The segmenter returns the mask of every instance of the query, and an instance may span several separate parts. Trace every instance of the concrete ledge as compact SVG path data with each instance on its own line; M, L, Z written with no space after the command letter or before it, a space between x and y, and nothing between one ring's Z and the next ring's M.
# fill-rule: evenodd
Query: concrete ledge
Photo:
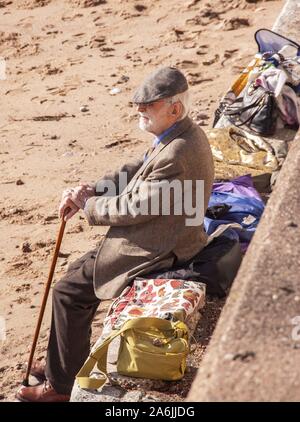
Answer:
M299 219L300 199L299 181L300 177L300 131L299 131L281 171L275 188L237 276L201 366L188 396L188 401L300 401L300 322L292 321L296 316L300 316L300 281L299 277L300 253L300 223ZM300 0L288 0L274 26L273 30L295 40L300 42Z

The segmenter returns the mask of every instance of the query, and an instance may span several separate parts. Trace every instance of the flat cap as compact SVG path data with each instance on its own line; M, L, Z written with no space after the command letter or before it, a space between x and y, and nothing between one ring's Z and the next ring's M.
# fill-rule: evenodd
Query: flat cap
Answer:
M163 98L171 97L175 95L183 92L188 89L188 84L186 79L184 75L178 69L171 67L163 67L150 74L144 81L140 87L138 88L133 97L133 102L137 104L142 103L146 104Z

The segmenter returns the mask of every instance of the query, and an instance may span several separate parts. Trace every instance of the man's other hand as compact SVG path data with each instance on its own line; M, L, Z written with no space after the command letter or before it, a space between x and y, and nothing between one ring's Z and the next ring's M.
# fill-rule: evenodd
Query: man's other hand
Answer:
M70 188L63 191L61 202L59 208L59 215L61 219L64 216L65 222L75 215L80 209L84 209L87 200L91 197L95 196L95 189L92 185L85 183L81 183L80 185L74 188Z

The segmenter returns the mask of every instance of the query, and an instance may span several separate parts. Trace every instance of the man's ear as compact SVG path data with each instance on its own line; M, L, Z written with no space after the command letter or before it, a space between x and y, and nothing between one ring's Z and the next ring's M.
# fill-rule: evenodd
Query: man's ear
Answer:
M172 113L174 115L180 116L182 113L183 107L181 103L179 102L177 102L173 104L173 108Z

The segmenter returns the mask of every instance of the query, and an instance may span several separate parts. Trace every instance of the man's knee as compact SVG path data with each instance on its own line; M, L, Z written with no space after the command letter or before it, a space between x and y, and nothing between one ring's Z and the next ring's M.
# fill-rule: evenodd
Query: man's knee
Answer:
M93 266L96 256L97 250L91 250L82 256L71 263L69 265L67 271L68 273L73 272L79 270L83 267L87 265L89 266L91 265Z

